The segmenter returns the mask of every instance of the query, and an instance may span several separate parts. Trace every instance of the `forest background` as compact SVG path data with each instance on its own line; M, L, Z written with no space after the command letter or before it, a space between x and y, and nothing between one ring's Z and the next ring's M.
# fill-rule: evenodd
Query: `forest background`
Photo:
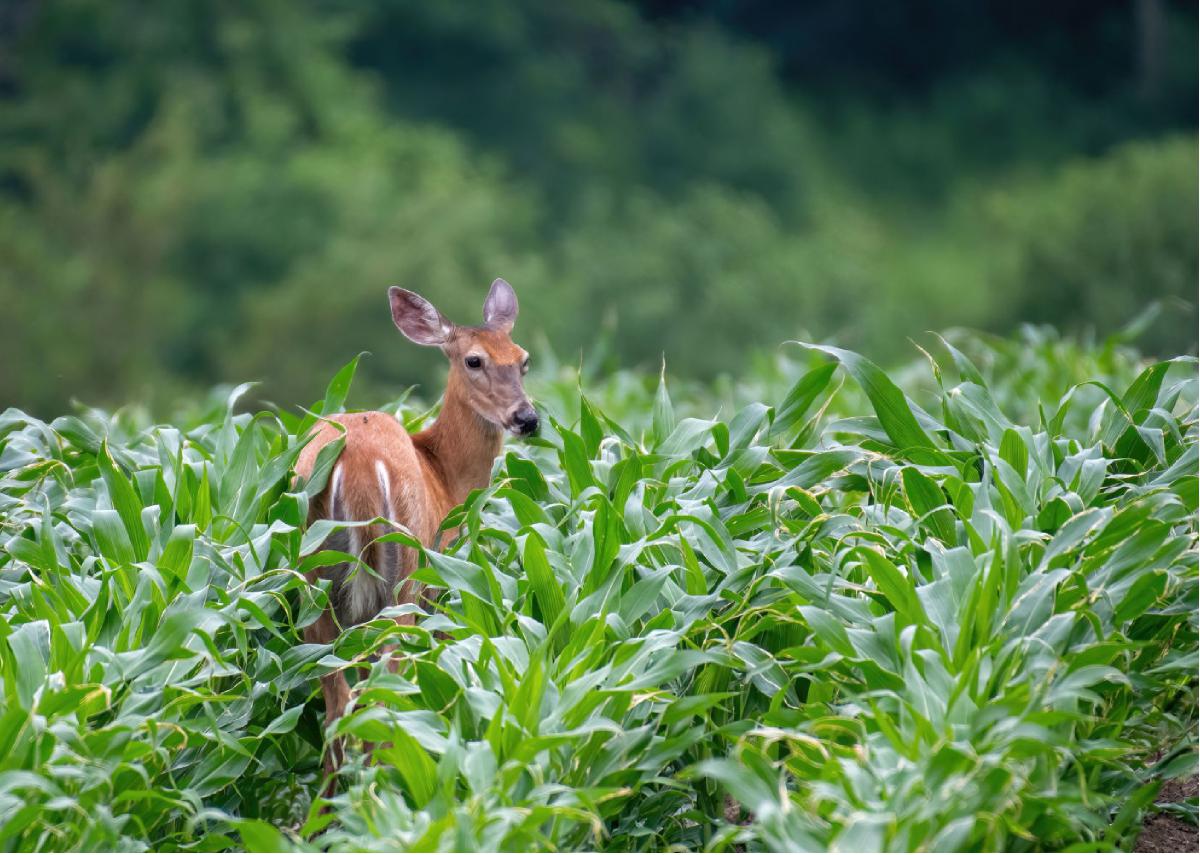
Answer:
M700 379L749 370L787 338L833 341L885 361L913 354L907 337L957 325L1002 333L1025 321L1105 336L1157 306L1130 334L1152 356L1195 351L1197 315L1196 4L1161 0L1034 2L816 0L802 3L479 0L468 3L195 0L150 4L128 0L8 0L0 13L0 403L49 416L76 400L99 406L141 399L158 409L220 381L261 380L257 395L289 406L317 399L330 374L360 350L371 351L355 388L363 403L435 377L440 357L400 343L383 307L386 287L396 283L428 295L454 320L473 323L488 282L501 275L515 284L523 305L518 340L594 368L642 366Z

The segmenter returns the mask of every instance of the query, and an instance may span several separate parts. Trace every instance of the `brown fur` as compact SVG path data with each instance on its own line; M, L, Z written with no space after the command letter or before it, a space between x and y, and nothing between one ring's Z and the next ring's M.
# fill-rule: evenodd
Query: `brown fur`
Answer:
M344 428L345 444L324 491L310 504L309 523L321 518L359 521L382 517L408 528L425 547L433 546L443 519L475 489L485 487L503 442L502 427L518 405L529 406L522 385L523 363L528 355L512 341L505 329L455 327L442 346L451 364L441 413L429 428L411 436L394 416L380 412L337 414L319 424L297 460L296 474L305 479L311 476L319 450L342 434L332 422ZM351 528L330 538L325 547L357 554L381 579L344 564L311 572L308 580L331 579L332 607L303 632L306 642L329 644L344 627L370 619L391 603L416 603L418 593L407 580L417 567L416 551L396 544L372 543L388 531L385 525ZM350 687L341 671L321 677L327 725L341 715L350 699ZM342 745L332 745L325 758L326 770L332 772L341 761ZM464 359L472 355L486 357L485 369L465 369Z

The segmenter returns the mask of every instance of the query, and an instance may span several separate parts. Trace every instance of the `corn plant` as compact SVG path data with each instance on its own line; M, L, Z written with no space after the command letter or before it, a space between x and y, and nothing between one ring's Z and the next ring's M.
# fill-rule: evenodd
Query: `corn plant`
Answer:
M549 416L541 438L507 448L491 479L446 521L461 536L422 552L419 580L441 593L414 627L388 619L418 606L401 605L325 645L302 644L299 632L326 605L327 589L303 574L345 557L319 548L332 524L301 525L338 449L332 448L310 483L294 483L290 469L316 416L343 409L355 363L340 372L308 414L235 412L245 386L164 426L137 414L85 411L46 423L11 409L0 417L0 839L3 849L498 850L939 850L1126 849L1163 780L1196 772L1198 426L1194 359L1144 364L1126 349L1089 349L1029 331L1022 340L941 339L918 362L890 375L854 352L794 343L777 364L737 386L669 394L666 380L622 372L600 379L551 366L530 387ZM351 711L325 732L317 676L341 668L355 685ZM336 736L351 746L330 798L322 798L321 751ZM432 414L404 399L391 407L413 429Z

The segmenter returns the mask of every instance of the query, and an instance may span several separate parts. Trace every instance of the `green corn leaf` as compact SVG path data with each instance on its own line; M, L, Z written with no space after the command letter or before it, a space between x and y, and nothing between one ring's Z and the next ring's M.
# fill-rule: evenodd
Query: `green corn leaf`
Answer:
M327 416L342 412L360 360L366 353L360 353L338 371L328 384L325 394L318 411L318 415Z
M902 450L916 448L936 449L938 447L919 425L903 393L873 362L853 352L834 347L801 343L805 347L822 352L834 357L854 378L866 393L883 428L896 446Z
M952 545L957 540L952 510L947 507L949 503L936 482L913 467L905 467L901 473L905 493L915 514L920 517L928 517L929 524L943 544Z
M807 372L797 380L775 412L768 433L768 439L773 440L787 436L803 420L815 401L827 387L836 369L836 363L825 363Z
M96 460L114 508L123 522L136 562L145 560L149 552L149 540L141 522L142 505L131 483L119 469L110 454L106 440L102 445Z
M523 554L523 565L532 591L541 612L543 623L547 626L553 625L566 607L566 599L561 586L546 558L544 544L536 534L531 533L526 539Z
M858 556L863 560L865 568L879 590L884 595L895 610L907 623L925 623L927 619L911 579L907 577L890 561L882 555L870 548L865 547L856 550Z
M676 423L673 406L667 388L665 373L665 361L659 376L659 382L652 409L652 430L651 435L655 447L673 432Z

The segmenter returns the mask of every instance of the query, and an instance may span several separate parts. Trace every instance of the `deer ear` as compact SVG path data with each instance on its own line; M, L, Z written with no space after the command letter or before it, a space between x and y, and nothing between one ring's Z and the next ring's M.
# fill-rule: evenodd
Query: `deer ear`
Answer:
M483 315L486 326L508 333L513 329L518 312L518 304L515 292L511 286L503 279L497 278L492 284L484 305Z
M453 327L430 302L415 293L393 285L388 292L391 312L393 320L398 329L409 339L417 344L433 346L443 345L449 338Z

